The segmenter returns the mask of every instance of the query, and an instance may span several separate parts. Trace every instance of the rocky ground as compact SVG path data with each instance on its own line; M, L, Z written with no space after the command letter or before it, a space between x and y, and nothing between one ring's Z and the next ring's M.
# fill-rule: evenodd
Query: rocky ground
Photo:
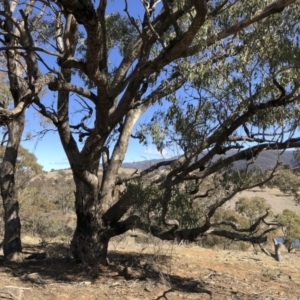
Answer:
M190 245L179 246L156 240L146 244L129 235L124 239L112 241L110 245L109 257L110 263L109 268L90 267L75 264L70 257L67 245L55 243L38 245L27 239L27 244L24 251L26 259L23 263L6 265L2 259L0 263L0 299L7 299L76 300L109 299L113 300L154 299L263 299L267 300L276 299L300 299L300 253L288 253L283 249L283 262L278 262L260 252L256 255L252 249L247 252L212 250Z

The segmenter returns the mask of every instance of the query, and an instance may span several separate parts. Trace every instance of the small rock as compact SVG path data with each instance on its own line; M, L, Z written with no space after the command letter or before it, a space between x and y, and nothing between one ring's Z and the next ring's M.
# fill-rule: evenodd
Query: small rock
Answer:
M149 285L145 286L144 290L148 292L152 292L153 290L154 289L150 286Z

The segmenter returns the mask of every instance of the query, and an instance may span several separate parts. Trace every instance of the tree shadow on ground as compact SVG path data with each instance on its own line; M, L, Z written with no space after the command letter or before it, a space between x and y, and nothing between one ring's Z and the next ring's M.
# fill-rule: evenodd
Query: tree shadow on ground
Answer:
M83 264L79 264L69 255L69 246L61 244L50 244L38 246L24 246L24 261L20 263L6 263L2 257L0 257L0 267L5 273L18 278L23 282L29 283L34 285L43 286L50 282L62 282L69 283L91 281L102 279L108 283L110 279L114 280L121 277L130 280L134 280L159 282L169 287L158 299L164 299L166 294L175 291L187 293L204 293L211 296L212 292L205 287L205 283L200 279L191 278L174 275L168 273L168 264L170 263L171 257L167 255L159 255L112 251L109 252L108 258L110 262L108 268L96 266L91 268Z
M169 290L165 291L165 293L176 291L187 293L204 293L210 295L213 293L207 288L202 280L195 280L195 278L185 277L170 274L168 271L168 267L170 266L171 256L167 255L161 255L145 254L124 252L120 253L116 251L111 251L109 257L116 263L120 263L122 269L119 273L119 275L123 276L127 279L132 279L147 280L160 281L171 287ZM163 299L166 296L162 295Z

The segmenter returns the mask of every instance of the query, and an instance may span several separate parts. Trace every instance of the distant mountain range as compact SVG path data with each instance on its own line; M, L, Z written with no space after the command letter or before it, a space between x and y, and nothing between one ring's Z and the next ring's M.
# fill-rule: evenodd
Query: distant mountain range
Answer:
M276 165L278 158L278 151L274 150L268 150L270 151L265 151L260 154L256 159L253 166L257 166L264 170L271 169ZM133 162L132 163L128 162L124 162L121 167L125 168L143 170L159 162L163 161L163 159L155 159L151 160L148 160ZM286 151L280 155L280 162L281 162L292 167L299 166L300 163L295 160L293 155L294 151ZM232 155L237 151L231 150L224 155L217 155L213 158L216 160L222 157L227 157ZM246 165L246 161L241 160L234 163L237 168L244 168Z
M258 166L259 167L263 170L271 169L274 168L278 160L279 158L279 163L280 162L285 165L289 165L291 167L295 167L300 165L300 162L295 160L293 155L294 151L286 151L280 155L278 159L278 151L274 150L268 150L270 151L265 151L259 154L254 163L254 166ZM245 161L239 161L235 163L239 168L245 167L246 163Z

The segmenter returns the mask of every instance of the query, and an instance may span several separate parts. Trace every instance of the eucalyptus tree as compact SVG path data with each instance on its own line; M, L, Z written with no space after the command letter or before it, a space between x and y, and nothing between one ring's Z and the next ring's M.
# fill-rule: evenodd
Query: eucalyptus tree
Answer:
M14 185L15 183L14 191L14 195L18 202L20 202L22 208L22 202L24 202L24 195L28 194L28 189L30 181L38 174L42 173L42 166L37 163L37 159L33 153L31 153L26 149L19 145L13 176L14 176ZM6 150L6 146L0 146L0 160L2 163ZM17 252L9 259L22 259L22 255L17 256L18 252ZM14 228L11 232L16 235L17 228ZM1 208L1 216L3 220L4 211ZM1 228L1 234L5 232ZM4 137L6 133L8 131L4 131ZM32 208L30 211L32 215ZM5 139L4 141L5 145Z
M21 225L19 217L19 205L17 193L15 185L15 176L16 164L21 137L24 129L25 115L25 109L38 95L47 82L48 77L54 77L50 74L43 75L39 70L36 57L31 49L29 49L33 42L29 30L27 17L32 10L32 5L28 4L21 12L23 17L18 19L14 17L15 11L18 7L18 1L3 0L0 5L1 9L1 36L0 43L2 44L1 51L1 65L5 66L1 77L6 79L9 86L9 93L2 93L0 110L1 120L1 125L5 127L2 141L2 145L5 145L5 149L1 164L0 180L1 188L1 195L3 200L5 229L4 234L3 249L6 259L13 260L23 259L21 255L22 247L20 238L21 230ZM24 52L16 50L20 47L27 47L27 51ZM5 79L2 84L6 83Z
M294 201L298 204L300 203L300 197L299 192L300 188L299 183L300 185L299 168L299 150L298 150L293 153L294 159L293 164L296 166L292 167L286 165L282 166L277 170L275 176L265 185L271 188L277 188L282 192L286 194L289 194L294 197Z
M76 260L92 264L96 262L105 263L109 238L123 233L134 226L149 230L158 237L171 240L181 236L190 240L209 234L258 243L265 241L264 233L249 236L250 228L241 228L227 221L232 230L219 229L211 220L216 211L239 191L264 183L268 178L256 169L250 170L250 165L260 152L269 149L283 149L300 146L300 140L297 135L299 88L299 49L298 44L299 2L295 0L242 1L238 0L143 0L134 4L127 1L88 0L74 1L61 0L51 1L26 0L6 2L16 4L16 10L0 11L3 37L12 37L16 44L3 44L0 50L17 54L23 58L29 90L41 77L55 97L40 99L33 94L17 97L21 108L31 103L45 116L50 119L57 130L71 167L76 188L75 197L77 225L70 248ZM142 143L153 142L160 151L174 147L179 154L175 158L157 163L142 172L136 172L127 178L119 176L119 170L125 156L129 141L135 137ZM187 229L181 227L177 220L171 220L171 206L176 204L173 196L177 186L189 185L186 194L199 202L203 212L197 226ZM144 204L134 186L139 178L144 185L158 188L157 198L152 199L143 214L132 208ZM246 160L245 168L240 170L233 169L232 162ZM145 125L141 121L141 115L152 113ZM127 183L127 191L119 193L119 185ZM266 211L252 226L257 225L268 215ZM103 177L98 176L100 160L103 164ZM153 212L159 217L153 219Z
M300 237L300 216L296 212L286 209L282 212L283 213L276 216L276 217L279 221L279 223L281 227L283 235L283 242L289 252L290 252L295 248L295 244L296 244Z

